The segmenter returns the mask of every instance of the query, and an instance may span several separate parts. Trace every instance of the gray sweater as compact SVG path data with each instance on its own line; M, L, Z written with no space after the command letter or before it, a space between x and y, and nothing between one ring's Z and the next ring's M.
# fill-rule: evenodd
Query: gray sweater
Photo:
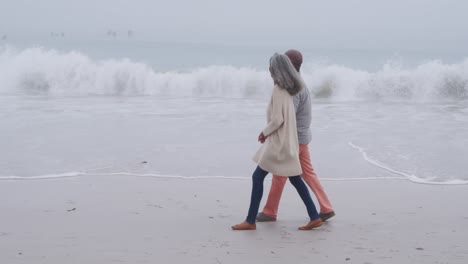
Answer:
M311 134L310 128L312 116L312 111L311 96L309 91L307 87L304 87L301 92L294 96L293 100L296 112L296 118L298 137L299 144L309 144L311 140L312 135Z

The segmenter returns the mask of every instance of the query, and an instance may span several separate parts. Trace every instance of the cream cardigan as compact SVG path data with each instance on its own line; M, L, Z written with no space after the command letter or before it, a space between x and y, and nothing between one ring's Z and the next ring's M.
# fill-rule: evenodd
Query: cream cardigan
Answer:
M296 176L302 174L299 158L299 148L296 121L296 116L293 98L286 90L275 85L273 91L271 99L267 112L267 124L262 133L267 137L266 141L257 152L254 157L254 161L264 170L279 176Z

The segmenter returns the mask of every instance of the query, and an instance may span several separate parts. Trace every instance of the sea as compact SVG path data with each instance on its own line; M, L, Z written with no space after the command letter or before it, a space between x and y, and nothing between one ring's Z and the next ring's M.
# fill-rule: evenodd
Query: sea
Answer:
M37 39L0 39L0 180L48 180L71 177L144 177L194 179L206 178L248 180L255 167L252 157L259 146L256 138L266 123L266 110L273 86L268 70L269 57L276 52L282 53L291 48L299 49L305 58L301 73L313 97L312 141L310 145L313 166L322 181L406 181L416 184L460 185L468 183L468 67L467 51L445 50L428 50L332 48L303 45L192 43L153 41L130 38L74 39L67 36L53 35Z

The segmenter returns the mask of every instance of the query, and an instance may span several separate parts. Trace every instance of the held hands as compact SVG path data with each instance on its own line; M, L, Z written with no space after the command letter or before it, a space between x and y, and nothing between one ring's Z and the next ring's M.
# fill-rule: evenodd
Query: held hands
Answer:
M267 137L265 136L264 135L262 131L258 137L258 141L262 144L264 143Z

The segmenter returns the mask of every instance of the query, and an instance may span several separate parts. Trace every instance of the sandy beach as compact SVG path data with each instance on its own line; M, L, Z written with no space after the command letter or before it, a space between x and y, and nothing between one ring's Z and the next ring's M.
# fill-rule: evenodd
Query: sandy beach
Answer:
M461 206L468 196L465 186L443 186L415 184L405 180L345 181L328 181L324 183L334 204L337 216L320 228L312 231L298 231L297 227L307 222L305 209L291 186L287 186L281 203L278 222L271 223L259 223L256 231L231 231L230 226L243 220L247 210L250 187L250 180L193 179L194 180L124 177L83 176L69 179L0 181L1 200L0 209L2 213L0 231L0 262L6 264L25 263L46 264L79 263L282 263L286 261L293 263L465 263L468 258L468 213ZM267 179L266 188L271 183Z

